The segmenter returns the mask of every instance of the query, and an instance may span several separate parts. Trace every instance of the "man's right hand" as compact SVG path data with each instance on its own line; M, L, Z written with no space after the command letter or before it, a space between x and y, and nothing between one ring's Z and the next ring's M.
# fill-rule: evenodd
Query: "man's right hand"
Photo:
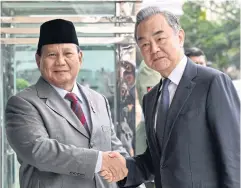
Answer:
M128 172L128 170L126 167L126 161L124 157L120 154L117 152L102 152L102 165L100 175L109 182L115 182L119 181L123 179L127 176Z

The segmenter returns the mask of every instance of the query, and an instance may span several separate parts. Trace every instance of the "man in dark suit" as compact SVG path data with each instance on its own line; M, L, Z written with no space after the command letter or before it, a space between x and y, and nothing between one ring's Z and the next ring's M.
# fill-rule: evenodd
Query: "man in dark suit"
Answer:
M184 42L185 34L180 25L177 18L171 13L165 11L161 11L156 7L149 7L141 10L137 15L135 31L135 38L147 65L161 74L163 78L155 87L144 96L143 101L143 110L145 118L148 148L144 153L133 158L127 158L127 165L129 172L127 177L118 184L123 187L134 186L150 180L154 177L156 188L240 188L240 122L239 118L240 112L240 102L236 91L229 77L220 71L195 64L188 58L184 54L183 46ZM118 153L112 153L112 157L118 156Z

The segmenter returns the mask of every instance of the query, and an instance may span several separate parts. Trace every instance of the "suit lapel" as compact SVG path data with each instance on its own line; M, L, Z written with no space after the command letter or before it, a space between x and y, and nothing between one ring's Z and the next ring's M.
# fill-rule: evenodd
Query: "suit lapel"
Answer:
M163 154L161 159L161 163L163 162L164 158L164 154L172 131L174 126L175 126L175 122L181 111L183 107L186 103L196 84L196 83L191 80L195 77L196 77L197 73L197 66L195 65L188 59L188 61L182 77L176 91L174 96L170 107L168 112L167 119L164 136L162 148Z
M151 90L153 91L149 91L151 92L147 95L147 101L150 101L150 107L152 107L152 109L148 112L150 113L148 117L150 117L151 118L147 121L151 123L148 123L149 127L148 126L150 133L149 133L150 135L150 139L152 140L152 144L153 142L155 148L158 148L157 152L155 152L159 154L157 155L160 155L158 143L157 145L157 142L155 128L155 121L156 107L158 99L158 97L159 89L161 85L161 80L160 83Z
M90 92L85 88L79 84L78 85L79 89L81 93L83 96L84 100L85 100L88 107L88 111L90 116L90 121L91 125L89 125L90 130L91 134L91 137L93 137L93 136L96 132L96 127L93 125L96 125L97 117L96 118L97 114L96 109L97 109L92 100L90 100L95 98L93 97L92 96L91 92ZM88 98L86 97L87 95L88 97Z
M72 125L75 129L88 138L89 138L89 134L88 133L77 117L71 109L56 91L52 88L50 84L48 83L41 77L38 81L36 85L37 92L39 97L42 99L46 99L46 105L58 114L64 118L68 121L70 125Z

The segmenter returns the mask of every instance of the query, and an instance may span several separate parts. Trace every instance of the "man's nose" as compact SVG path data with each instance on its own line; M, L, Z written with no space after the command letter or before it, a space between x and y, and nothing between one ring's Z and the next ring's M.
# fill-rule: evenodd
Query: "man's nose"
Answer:
M160 49L158 45L156 44L158 43L153 42L151 45L151 53L154 54L160 51Z
M56 63L56 64L61 65L65 65L66 64L65 59L66 58L62 55L58 55L58 57Z

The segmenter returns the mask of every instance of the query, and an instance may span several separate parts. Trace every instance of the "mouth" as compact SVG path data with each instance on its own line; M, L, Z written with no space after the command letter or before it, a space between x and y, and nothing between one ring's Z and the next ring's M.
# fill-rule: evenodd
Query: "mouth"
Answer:
M67 70L58 70L53 72L55 72L55 73L68 72Z
M156 58L153 60L154 62L164 58L166 57L159 57L157 58Z

